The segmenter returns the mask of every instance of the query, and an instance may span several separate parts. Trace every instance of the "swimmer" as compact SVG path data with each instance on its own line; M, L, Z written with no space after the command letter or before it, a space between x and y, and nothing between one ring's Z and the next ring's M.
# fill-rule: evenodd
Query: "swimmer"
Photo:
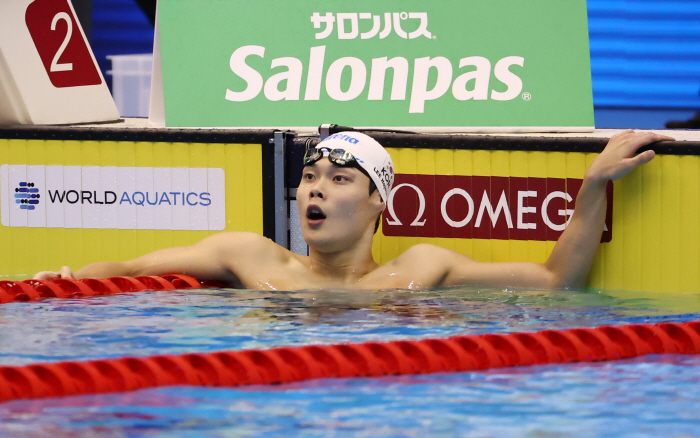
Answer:
M302 231L310 252L309 256L298 255L257 234L245 232L227 232L210 236L193 245L159 250L128 261L91 263L73 273L68 266L56 272L48 271L37 273L34 279L49 280L60 278L102 278L116 276L162 275L174 273L192 276L202 280L218 280L233 287L263 290L425 288L464 285L502 288L507 287L546 289L584 288L603 231L606 212L606 183L621 178L637 167L650 161L655 155L651 149L636 155L638 148L657 141L674 140L670 137L652 133L636 133L629 130L613 136L586 171L577 199L577 210L545 263L524 262L484 263L448 249L429 244L414 245L394 260L382 265L375 262L371 250L374 235L393 183L393 164L387 151L371 137L357 132L338 133L327 138L305 154L302 178L297 193Z

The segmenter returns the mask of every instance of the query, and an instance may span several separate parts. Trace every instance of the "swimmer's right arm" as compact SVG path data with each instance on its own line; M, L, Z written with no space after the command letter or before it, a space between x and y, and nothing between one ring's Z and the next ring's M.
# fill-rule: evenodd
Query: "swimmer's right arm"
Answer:
M220 233L206 238L190 246L178 247L163 249L123 262L98 262L87 265L74 272L66 265L59 271L46 271L35 274L34 279L43 280L52 280L58 278L105 278L117 276L128 276L178 274L193 276L200 280L214 280L230 282L236 282L236 276L234 267L239 259L245 257L251 245L259 245L262 240L269 240L254 233Z

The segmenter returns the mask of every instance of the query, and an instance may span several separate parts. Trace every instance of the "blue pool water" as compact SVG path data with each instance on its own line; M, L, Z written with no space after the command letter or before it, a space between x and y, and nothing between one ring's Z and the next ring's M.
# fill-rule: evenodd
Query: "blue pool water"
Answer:
M0 403L0 436L105 437L353 436L583 437L594 436L625 437L700 437L700 356L658 355L617 362L538 366L463 373L387 377L372 379L328 379L283 385L225 388L171 387L125 393ZM422 292L400 291L360 292L335 291L282 293L216 290L140 293L81 299L0 305L0 365L18 365L51 361L262 348L278 346L425 338L460 335L650 322L699 320L700 302L696 294L666 296L662 299L642 298L636 292L487 290L453 288Z

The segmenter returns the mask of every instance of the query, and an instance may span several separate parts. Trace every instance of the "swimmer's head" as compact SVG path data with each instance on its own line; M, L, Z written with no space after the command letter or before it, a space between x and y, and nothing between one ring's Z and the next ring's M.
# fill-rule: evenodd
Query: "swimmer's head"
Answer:
M327 157L333 163L340 166L351 166L356 167L369 177L376 187L382 200L386 203L394 181L393 163L389 154L376 140L364 134L357 132L339 132L328 137L318 144L315 149L307 151L304 160L304 166L314 163L323 157Z

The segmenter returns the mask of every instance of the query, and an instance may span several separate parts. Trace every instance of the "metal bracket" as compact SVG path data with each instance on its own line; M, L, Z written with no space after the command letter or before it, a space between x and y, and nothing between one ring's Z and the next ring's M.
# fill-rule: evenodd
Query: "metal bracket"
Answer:
M285 164L286 142L286 133L279 131L274 132L274 189L275 211L275 242L284 248L288 248L288 218L285 182Z
M321 124L319 127L319 132L320 140L323 140L329 136L331 128L335 125L332 124Z

